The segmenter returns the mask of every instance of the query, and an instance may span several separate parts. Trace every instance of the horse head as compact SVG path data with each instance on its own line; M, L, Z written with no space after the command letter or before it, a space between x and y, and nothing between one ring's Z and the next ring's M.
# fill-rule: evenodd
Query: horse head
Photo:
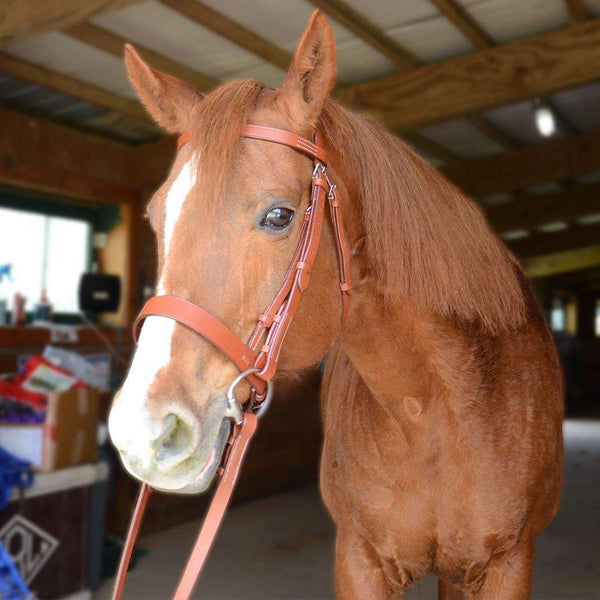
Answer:
M334 84L335 50L332 29L320 12L314 13L280 90L271 90L254 81L236 81L223 85L205 96L186 83L148 67L131 46L126 48L126 62L131 80L139 96L157 123L171 134L187 134L188 142L179 149L168 177L150 201L146 212L156 236L158 257L157 293L187 299L215 316L244 342L252 334L257 318L277 294L296 249L304 216L310 203L312 160L285 146L239 136L245 124L276 127L311 139ZM180 493L197 493L206 489L218 467L230 431L226 391L239 372L219 350L185 326L165 316L150 316L145 320L128 376L115 398L109 419L110 435L129 473L155 488ZM330 222L326 219L309 287L300 304L278 363L283 371L297 371L319 362L327 353L341 326L336 245ZM240 393L250 394L248 382ZM336 181L344 195L343 181Z

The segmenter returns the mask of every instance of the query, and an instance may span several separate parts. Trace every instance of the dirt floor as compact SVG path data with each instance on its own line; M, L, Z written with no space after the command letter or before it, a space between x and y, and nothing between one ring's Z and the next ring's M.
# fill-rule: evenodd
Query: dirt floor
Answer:
M303 489L241 505L230 511L194 597L205 600L328 600L334 597L331 581L334 531L315 488ZM533 600L600 600L600 420L571 420L565 424L567 459L566 479L561 510L555 522L537 541ZM141 545L148 553L130 574L125 595L126 600L165 600L170 598L199 524L192 523L143 538ZM429 578L416 585L407 595L408 600L436 600L436 580ZM95 596L95 600L109 599L111 582L107 581Z

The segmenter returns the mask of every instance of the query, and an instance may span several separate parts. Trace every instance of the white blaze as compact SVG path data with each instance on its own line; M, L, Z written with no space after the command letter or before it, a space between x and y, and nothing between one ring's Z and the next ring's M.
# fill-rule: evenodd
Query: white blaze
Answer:
M109 429L111 437L118 449L133 454L141 461L143 466L147 466L150 459L150 441L160 434L160 424L153 424L159 431L153 431L145 407L148 391L159 371L170 363L171 355L171 341L176 321L165 317L151 316L145 320L130 369L118 399L109 416ZM157 289L157 295L165 294L164 283L169 263L169 250L176 224L179 219L185 201L196 180L195 160L193 156L183 167L168 192L165 203L163 266Z

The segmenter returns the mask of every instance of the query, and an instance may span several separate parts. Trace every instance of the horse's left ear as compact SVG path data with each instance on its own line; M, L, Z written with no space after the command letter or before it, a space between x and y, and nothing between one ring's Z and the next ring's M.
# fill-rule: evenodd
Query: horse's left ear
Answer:
M279 100L281 107L292 120L298 130L312 129L315 125L326 102L333 88L335 80L336 62L335 41L333 31L330 24L321 11L317 10L313 14L306 30L299 44L291 66L285 78L280 91Z

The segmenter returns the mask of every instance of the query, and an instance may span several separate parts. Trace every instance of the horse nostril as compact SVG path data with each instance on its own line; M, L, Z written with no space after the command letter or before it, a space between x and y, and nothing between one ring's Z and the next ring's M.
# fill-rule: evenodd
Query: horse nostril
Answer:
M153 446L157 447L165 443L169 443L170 439L177 428L179 419L175 414L169 413L164 419L163 424L163 428L161 432L158 437L154 438L152 442Z
M161 432L152 442L152 447L154 451L154 461L160 469L170 469L190 457L194 450L193 441L193 435L188 425L180 418L176 415L171 413L166 416L163 422L163 428Z

